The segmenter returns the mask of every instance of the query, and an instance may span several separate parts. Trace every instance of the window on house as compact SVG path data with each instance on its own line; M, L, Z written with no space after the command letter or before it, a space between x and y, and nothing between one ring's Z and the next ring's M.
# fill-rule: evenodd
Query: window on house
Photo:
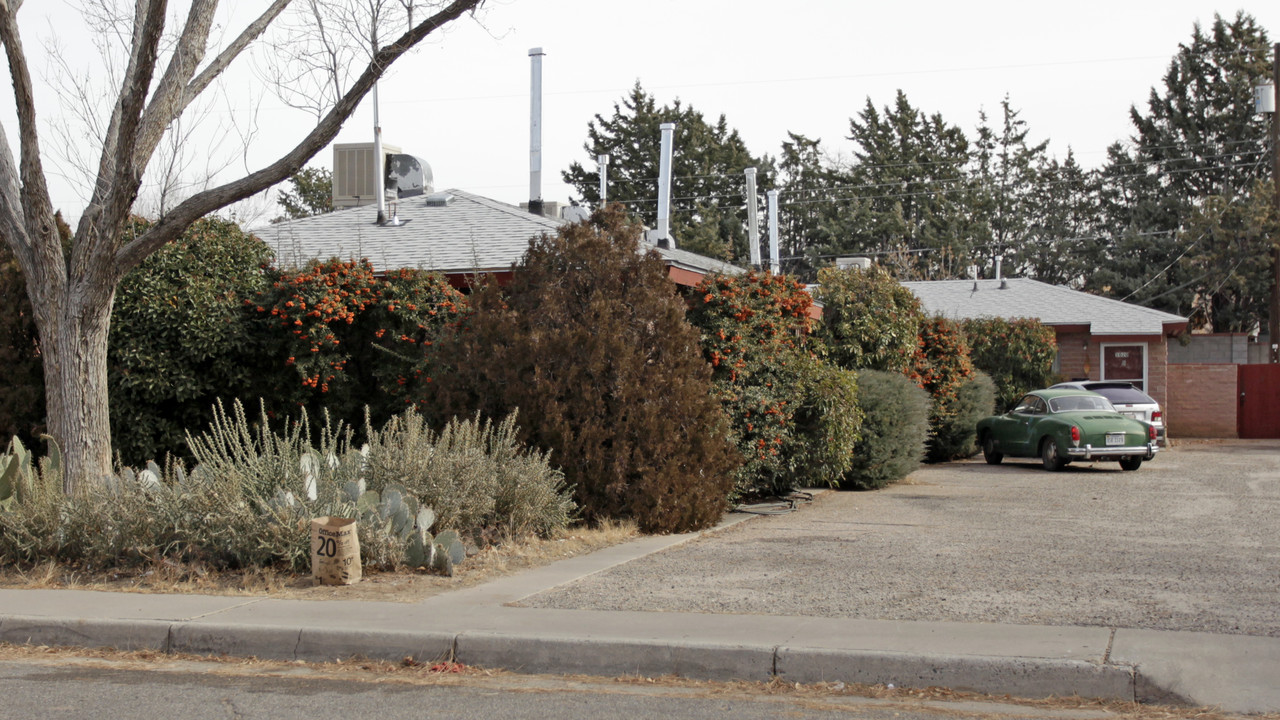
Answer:
M1147 366L1146 359L1146 345L1141 343L1119 344L1101 344L1101 358L1102 380L1113 381L1128 381L1141 390L1145 390Z

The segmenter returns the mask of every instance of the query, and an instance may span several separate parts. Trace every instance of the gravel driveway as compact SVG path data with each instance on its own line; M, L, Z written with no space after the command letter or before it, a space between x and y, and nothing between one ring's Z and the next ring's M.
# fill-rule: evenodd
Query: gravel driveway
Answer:
M1181 442L1135 472L1121 472L1116 463L1072 464L1059 474L1043 471L1038 462L1011 460L993 468L979 459L921 468L904 483L871 493L828 492L793 514L757 518L526 599L521 605L549 608L691 612L1148 628L1280 637L1280 442L1272 441Z

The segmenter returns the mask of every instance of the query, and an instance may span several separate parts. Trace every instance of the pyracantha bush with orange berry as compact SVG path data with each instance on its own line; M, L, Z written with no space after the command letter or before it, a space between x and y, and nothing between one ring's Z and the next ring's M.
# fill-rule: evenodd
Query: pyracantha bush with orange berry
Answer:
M410 404L410 388L429 379L422 374L421 355L443 334L452 333L465 305L465 298L440 275L405 268L379 274L367 260L356 262L333 259L323 262L313 262L299 270L274 270L268 287L255 298L244 301L258 317L264 332L265 355L291 380L276 384L270 371L263 376L276 387L262 388L263 396L281 401L282 407L306 406L313 417L320 417L324 408L334 417L355 425L368 407L373 425L379 425Z
M847 468L860 417L856 403L856 375L844 375L813 357L811 332L813 299L802 285L787 276L751 272L745 275L708 275L688 295L690 322L700 329L705 357L712 366L717 395L733 425L735 443L744 460L736 477L735 494L742 497L784 493L797 487L831 483Z
M964 334L958 323L941 316L935 316L925 320L921 327L918 344L908 376L932 397L930 417L930 441L926 459L930 462L940 462L961 456L974 445L965 438L974 434L979 417L973 417L967 405L958 402L961 388L971 381L975 373Z

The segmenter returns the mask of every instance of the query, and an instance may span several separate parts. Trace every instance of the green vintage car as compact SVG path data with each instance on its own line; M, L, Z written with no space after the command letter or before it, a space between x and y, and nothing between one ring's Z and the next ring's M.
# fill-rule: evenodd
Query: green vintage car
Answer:
M1137 470L1144 460L1151 460L1158 450L1156 429L1148 423L1120 415L1105 397L1092 392L1076 389L1046 389L1028 393L1007 413L982 419L977 426L977 437L987 463L998 464L1006 457L1040 457L1046 469L1056 472L1072 461L1119 461L1121 468L1127 471Z

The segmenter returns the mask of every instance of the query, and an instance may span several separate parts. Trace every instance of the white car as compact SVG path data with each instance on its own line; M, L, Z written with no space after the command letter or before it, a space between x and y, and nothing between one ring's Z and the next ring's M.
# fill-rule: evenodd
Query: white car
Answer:
M1080 380L1056 384L1051 387L1089 390L1102 395L1110 400L1116 411L1126 416L1149 423L1156 429L1158 444L1162 446L1166 445L1166 432L1161 409L1156 401L1129 382L1121 381L1103 381Z

